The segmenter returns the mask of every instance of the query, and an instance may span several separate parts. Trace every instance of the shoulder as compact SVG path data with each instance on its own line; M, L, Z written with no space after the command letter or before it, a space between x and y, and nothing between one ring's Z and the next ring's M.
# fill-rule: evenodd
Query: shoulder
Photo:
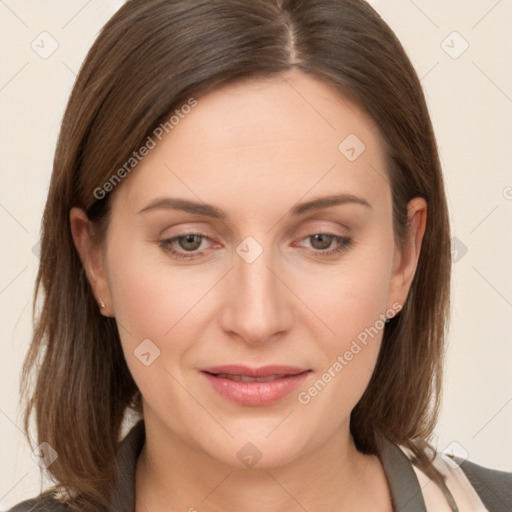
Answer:
M22 501L6 512L68 512L68 506L64 503L55 498L55 494L53 493L46 492L34 498Z
M133 510L135 473L138 457L145 441L145 432L144 421L140 420L133 426L120 442L117 458L117 462L119 470L119 480L113 491L113 506L108 510ZM69 512L76 509L98 512L98 508L91 505L86 507L78 504L72 498L68 504L61 500L59 492L53 488L45 491L38 496L21 502L6 512Z
M465 460L458 457L453 457L454 460L460 467L486 507L490 510L502 511L506 512L512 510L512 473L484 467L468 460Z
M457 505L462 510L485 510L489 512L512 512L512 473L482 466L470 460L445 452L435 452L432 462L437 471L445 478L445 482L436 482L438 485L429 485L431 481L408 448L399 445L400 450L409 461L416 475L428 510L450 510L446 505L451 504L453 511Z

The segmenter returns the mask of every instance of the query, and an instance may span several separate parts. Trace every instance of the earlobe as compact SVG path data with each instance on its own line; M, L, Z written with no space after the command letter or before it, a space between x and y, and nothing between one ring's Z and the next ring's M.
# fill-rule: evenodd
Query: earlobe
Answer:
M70 212L70 226L74 244L83 266L101 314L109 317L114 316L110 313L111 307L111 296L102 257L100 245L94 240L93 231L93 227L85 212L81 208L73 207Z

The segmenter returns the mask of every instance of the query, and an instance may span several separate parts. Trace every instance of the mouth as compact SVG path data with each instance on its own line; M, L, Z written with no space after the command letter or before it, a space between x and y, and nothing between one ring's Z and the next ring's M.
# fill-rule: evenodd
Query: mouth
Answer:
M266 377L253 377L245 375L235 375L223 373L215 374L209 374L219 378L224 378L240 382L269 382L287 377L288 375L284 374L278 375L273 375Z
M216 392L224 397L243 405L259 406L272 404L288 395L297 388L313 370L287 366L270 366L255 368L237 365L204 368L201 372Z

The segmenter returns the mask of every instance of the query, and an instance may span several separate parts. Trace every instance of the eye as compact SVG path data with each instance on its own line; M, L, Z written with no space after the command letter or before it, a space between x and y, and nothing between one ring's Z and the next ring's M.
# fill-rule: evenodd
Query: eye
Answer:
M306 237L302 240L310 240L314 250L310 251L311 254L315 256L326 257L332 256L343 252L349 249L353 243L352 239L329 233L316 233ZM327 250L328 248L333 246L334 242L334 248Z
M191 259L201 257L205 255L205 251L199 251L203 241L212 241L205 233L185 233L168 239L161 240L157 243L163 251L178 259ZM353 243L352 239L329 233L315 233L304 238L301 240L310 240L313 249L309 251L311 255L315 256L326 257L333 256L349 249ZM328 249L333 246L334 244L334 248Z
M179 235L169 239L162 240L158 242L159 246L167 253L171 254L173 257L189 259L201 256L203 255L203 251L197 252L203 240L211 240L205 233L187 233L185 234ZM181 250L186 252L181 252L175 249L176 245L177 244Z

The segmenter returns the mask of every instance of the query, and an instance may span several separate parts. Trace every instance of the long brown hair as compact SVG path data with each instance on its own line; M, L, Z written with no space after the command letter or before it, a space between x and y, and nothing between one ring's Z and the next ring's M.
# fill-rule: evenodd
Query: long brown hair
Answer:
M410 449L429 474L435 474L427 446L438 416L445 334L449 316L450 260L449 221L442 174L434 133L420 82L400 42L374 9L362 0L129 0L105 25L83 63L67 105L56 150L52 177L42 223L41 256L34 294L33 316L41 286L44 296L22 372L21 393L25 397L24 428L28 432L31 415L35 412L38 443L48 442L59 455L47 470L59 489L73 496L78 509L107 507L116 478L115 460L125 411L141 411L141 395L126 365L115 320L101 316L71 236L69 213L74 205L84 209L97 225L100 239L109 220L109 194L99 200L94 191L103 186L168 115L188 101L229 82L262 77L276 77L293 67L329 83L372 118L385 147L393 202L394 241L401 244L407 235L407 202L415 197L424 197L428 205L427 224L416 273L404 309L386 325L377 365L368 387L351 415L351 432L360 451L376 455L382 435ZM33 373L36 377L33 388L28 384Z

